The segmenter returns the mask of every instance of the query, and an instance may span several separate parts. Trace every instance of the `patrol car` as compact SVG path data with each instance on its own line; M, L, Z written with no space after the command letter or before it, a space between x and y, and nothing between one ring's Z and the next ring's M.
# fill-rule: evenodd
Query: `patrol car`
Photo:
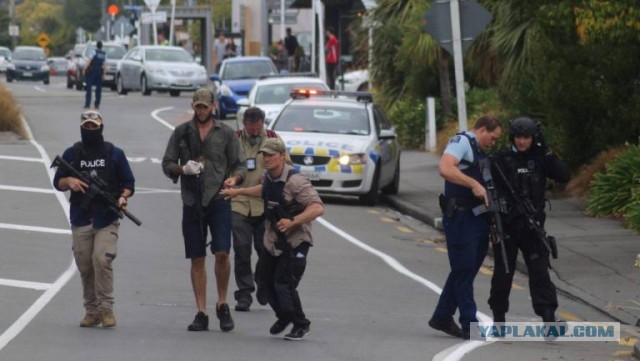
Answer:
M260 77L258 81L254 84L249 93L248 98L244 98L237 101L239 109L237 115L237 124L242 122L244 111L249 107L257 106L265 112L265 124L268 124L275 118L286 102L290 98L290 94L293 89L300 88L324 90L329 90L329 88L323 80L313 73L292 73L288 74L266 75Z
M367 205L376 205L380 191L387 194L397 194L399 185L401 149L397 141L394 129L380 107L373 103L372 94L363 92L341 92L310 89L295 89L291 94L291 98L273 122L268 125L269 129L275 130L284 140L295 167L310 180L318 192L358 196L361 203Z

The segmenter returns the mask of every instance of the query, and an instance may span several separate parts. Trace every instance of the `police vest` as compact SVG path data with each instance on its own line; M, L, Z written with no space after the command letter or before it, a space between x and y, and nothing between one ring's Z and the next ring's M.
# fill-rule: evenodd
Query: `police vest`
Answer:
M286 181L273 181L267 176L264 177L262 185L263 185L262 196L264 201L265 217L272 223L284 218L292 218L301 213L304 209L303 205L294 200L288 204L285 202L283 190L286 183L292 175L300 173L295 169L289 169Z
M543 156L533 156L528 152L514 154L512 150L507 153L502 154L501 163L505 167L504 171L510 184L519 196L525 198L530 199L537 211L543 211L545 204L546 174L544 170Z
M455 134L458 136L465 136L469 141L473 154L474 161L470 162L463 159L459 163L469 166L466 168L461 170L462 173L474 179L484 186L484 183L478 161L487 157L478 147L477 140L463 132ZM453 183L445 179L445 196L455 198L469 198L474 199L476 198L470 188Z
M97 175L107 183L107 187L106 191L115 197L119 190L119 183L117 179L115 167L111 158L113 147L113 143L105 142L100 152L96 154L89 155L85 150L82 142L78 142L73 145L74 151L74 159L72 165L73 167L88 178L91 178L91 175ZM85 195L80 192L71 192L70 203L76 205L82 204L85 199Z
M102 70L104 63L106 59L106 53L102 50L97 48L89 66L88 72L93 75L94 74L102 75Z

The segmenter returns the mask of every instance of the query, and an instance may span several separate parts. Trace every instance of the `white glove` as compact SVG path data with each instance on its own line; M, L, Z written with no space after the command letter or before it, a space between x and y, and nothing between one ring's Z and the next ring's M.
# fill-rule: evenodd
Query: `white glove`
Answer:
M189 160L183 167L183 174L188 175L196 175L200 174L203 168L203 164L202 163L191 160Z

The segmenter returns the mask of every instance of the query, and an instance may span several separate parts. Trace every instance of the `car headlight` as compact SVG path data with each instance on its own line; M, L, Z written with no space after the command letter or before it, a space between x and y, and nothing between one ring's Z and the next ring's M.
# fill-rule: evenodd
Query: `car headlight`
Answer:
M148 71L153 74L159 75L163 75L166 74L165 70L161 68L149 68Z
M365 164L366 162L366 158L365 154L359 153L357 154L347 154L340 156L339 160L339 164L342 165L348 165Z
M232 96L233 94L233 93L230 88L226 84L222 84L220 87L220 89L221 95L226 96Z
M40 71L46 71L46 72L50 71L50 67L49 66L45 64L46 65L42 65L40 68Z

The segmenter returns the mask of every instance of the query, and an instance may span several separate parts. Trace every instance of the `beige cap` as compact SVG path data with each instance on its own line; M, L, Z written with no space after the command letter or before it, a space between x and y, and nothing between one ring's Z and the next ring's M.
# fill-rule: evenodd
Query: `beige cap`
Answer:
M192 103L193 105L197 105L201 104L207 106L207 107L211 106L214 102L215 96L214 98L214 94L210 89L206 88L201 88L197 90L196 90L192 98Z
M87 123L87 122L91 122L98 126L101 126L103 122L101 115L98 111L94 110L90 110L83 112L81 115L81 126Z
M286 153L286 149L285 145L280 139L276 138L267 138L262 144L262 145L259 150L259 153L265 153L273 155L273 154L280 153Z

